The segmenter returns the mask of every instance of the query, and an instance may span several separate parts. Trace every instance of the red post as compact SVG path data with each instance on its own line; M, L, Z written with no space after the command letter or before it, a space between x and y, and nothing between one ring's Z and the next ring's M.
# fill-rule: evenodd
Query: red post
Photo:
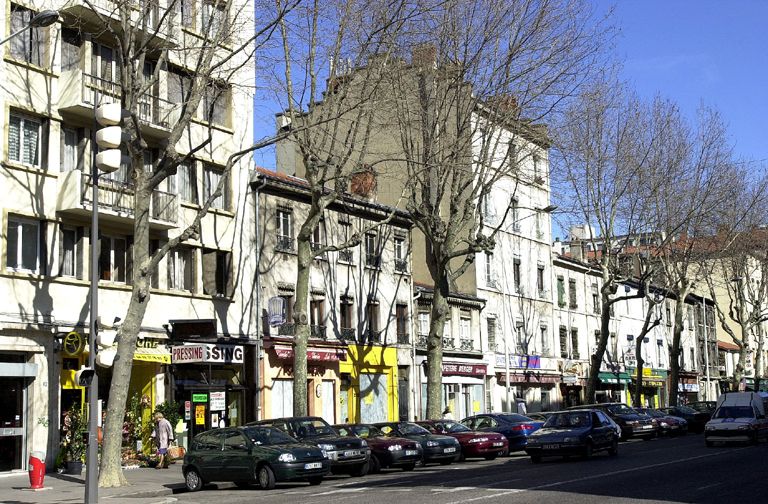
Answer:
M30 489L42 489L45 475L45 455L41 452L35 451L30 454L29 465L29 471Z

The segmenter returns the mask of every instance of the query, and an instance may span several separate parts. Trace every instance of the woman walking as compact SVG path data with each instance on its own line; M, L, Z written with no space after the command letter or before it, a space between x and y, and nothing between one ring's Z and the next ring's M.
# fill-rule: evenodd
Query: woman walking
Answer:
M159 462L156 469L167 469L169 464L168 453L168 448L170 443L173 439L173 430L169 421L165 419L163 414L157 411L154 416L155 422L155 427L152 433L152 437L157 445L158 449Z

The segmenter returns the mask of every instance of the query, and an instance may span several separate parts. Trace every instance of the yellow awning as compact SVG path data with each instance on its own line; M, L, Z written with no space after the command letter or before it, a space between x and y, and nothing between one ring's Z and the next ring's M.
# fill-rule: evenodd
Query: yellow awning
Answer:
M158 347L156 348L137 348L134 354L134 361L139 361L166 364L171 364L171 354L166 346Z

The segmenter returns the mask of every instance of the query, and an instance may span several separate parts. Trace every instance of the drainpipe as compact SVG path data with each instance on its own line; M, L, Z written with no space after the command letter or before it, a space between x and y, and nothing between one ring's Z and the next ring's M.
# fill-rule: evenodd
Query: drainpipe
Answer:
M263 325L261 303L260 259L260 191L267 185L267 180L265 177L259 186L254 189L255 203L255 238L254 238L256 258L255 287L255 303L257 314L256 342L254 371L255 377L255 406L254 410L256 420L260 420L261 403L261 375L260 371L261 351L262 331Z

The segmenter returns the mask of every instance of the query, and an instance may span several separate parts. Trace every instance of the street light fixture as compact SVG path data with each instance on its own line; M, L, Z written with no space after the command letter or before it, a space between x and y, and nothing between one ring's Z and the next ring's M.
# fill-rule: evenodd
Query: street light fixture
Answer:
M51 25L59 19L59 15L58 11L52 10L43 10L32 17L27 25L21 29L13 33L0 41L0 46L29 29L33 28L46 27Z

